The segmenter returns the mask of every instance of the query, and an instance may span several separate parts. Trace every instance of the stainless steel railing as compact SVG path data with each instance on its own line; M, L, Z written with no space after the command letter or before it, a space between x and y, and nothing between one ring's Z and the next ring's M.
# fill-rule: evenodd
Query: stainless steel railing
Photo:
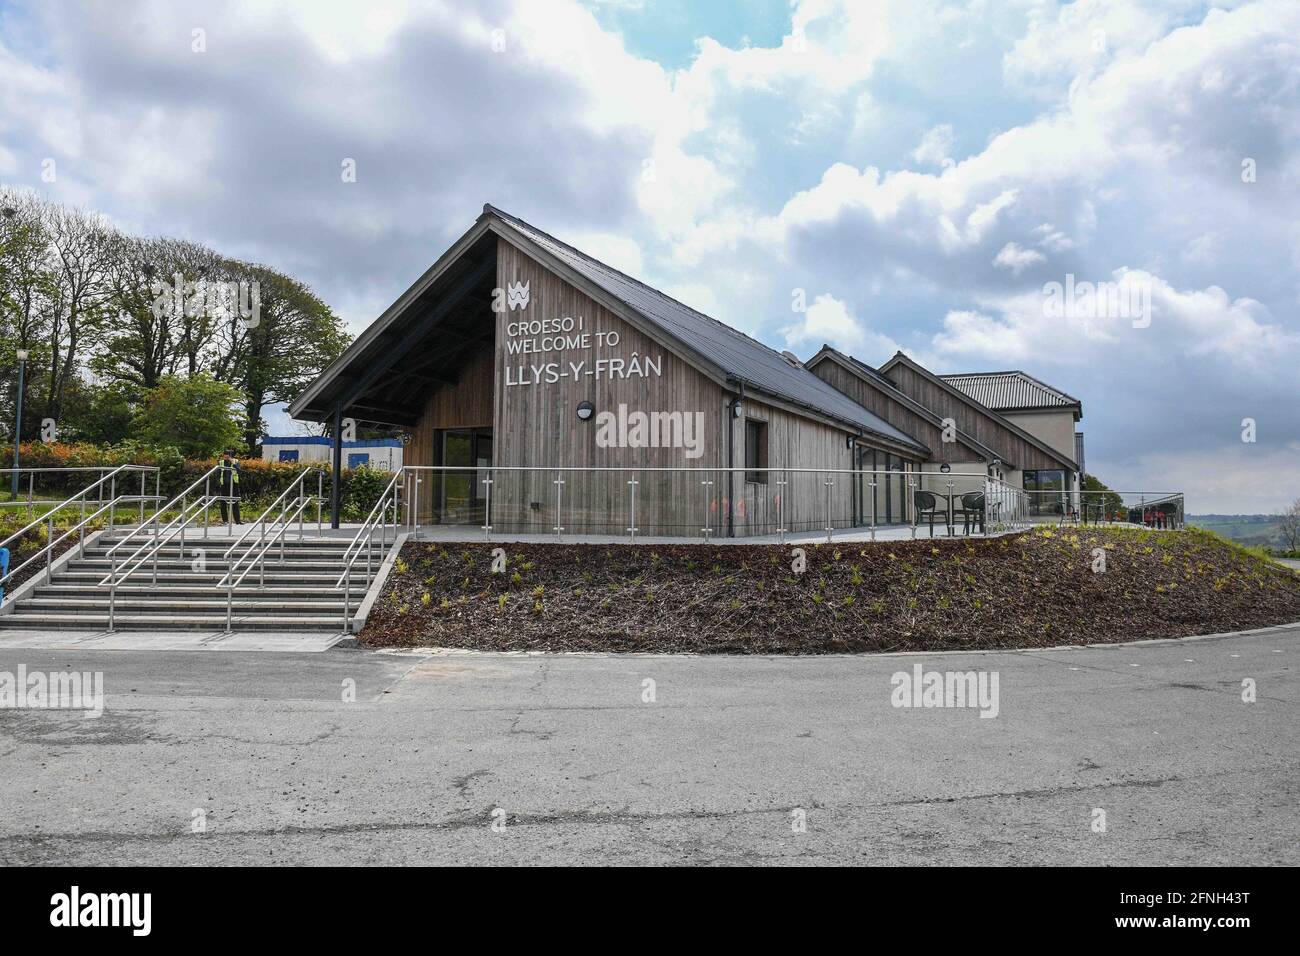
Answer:
M378 530L380 537L380 561L384 558L388 545L388 527L393 527L393 539L396 543L404 469L396 472L375 503L364 521L346 548L343 556L344 568L333 589L344 591L342 630L345 635L350 629L352 575L354 567L363 551L366 555L366 588L369 589L373 574L374 533ZM391 523L388 517L390 506L392 510Z
M143 527L146 501L157 502L159 495L144 495L146 476L150 473L158 474L157 466L140 466L128 464L116 467L104 473L101 477L0 541L0 548L5 548L41 524L46 524L46 546L0 578L0 589L44 553L46 563L46 583L51 579L55 548L74 533L80 534L79 546L84 555L85 528L107 511L110 531L113 526L118 509L124 504L138 503L140 508L140 522ZM116 487L119 476L138 471L141 476L141 495L116 495ZM56 516L75 504L80 508L80 520L56 539L54 532ZM88 516L86 510L91 504L91 493L99 490L98 507ZM102 493L106 483L110 491L106 504ZM98 470L94 469L65 469L69 471Z
M16 488L21 482L20 476L26 475L27 492L25 498L15 494L8 500L0 500L0 508L27 509L29 520L35 518L36 508L44 506L61 507L66 499L57 495L52 489L43 488L38 492L52 497L37 498L37 477L57 479L64 476L96 474L101 478L113 479L123 472L139 472L141 476L140 497L146 497L146 476L151 473L155 476L155 496L160 492L160 469L156 466L127 464L120 466L28 467L0 468L0 476L7 476L8 480L0 477L0 495L8 488ZM111 480L109 493L105 495L105 485L98 485L100 491L96 504L101 505L107 500L117 497Z
M151 525L142 524L107 550L106 555L110 562L110 571L96 586L109 588L109 630L114 630L116 594L119 587L149 561L152 565L152 584L157 584L158 555L172 538L178 538L178 557L184 557L185 530L202 518L206 537L208 520L212 506L224 501L231 505L233 497L209 494L210 480L223 466L219 463L211 468L172 499L155 511ZM117 552L147 528L153 529L151 539L143 542L123 560L120 577ZM177 516L160 528L159 516L179 506ZM188 498L202 484L206 490L189 503Z
M950 514L965 493L983 495L980 530L984 535L1015 529L1027 524L1027 501L1022 490L983 471L923 471L912 468L685 468L657 467L405 466L397 478L404 491L406 529L419 535L427 514L433 522L479 525L485 540L502 533L574 534L586 533L624 537L633 542L648 535L687 537L774 538L783 544L788 535L825 535L827 541L842 533L863 533L874 541L878 531L916 535L916 492L924 490L942 497Z
M297 520L299 541L303 538L303 512L315 501L318 534L323 532L322 504L323 500L323 470L310 468L298 475L247 530L221 555L228 562L226 574L213 588L226 590L227 604L227 631L232 630L234 591L256 567L259 571L259 588L265 586L265 561L267 553L278 542L280 546L280 563L285 562L284 539L294 520ZM313 472L317 474L317 494L311 497L303 493L305 479ZM236 557L231 557L242 545L245 550ZM253 538L244 545L251 533ZM296 490L296 497L289 497Z

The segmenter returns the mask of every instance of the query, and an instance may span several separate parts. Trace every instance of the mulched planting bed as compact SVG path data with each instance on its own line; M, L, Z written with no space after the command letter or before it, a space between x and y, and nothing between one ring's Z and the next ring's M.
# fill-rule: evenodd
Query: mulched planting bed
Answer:
M1033 647L1197 635L1300 621L1300 576L1207 533L1093 529L1042 529L996 539L802 545L807 570L793 572L794 545L684 545L444 544L407 542L360 636L371 647L426 645L485 650L593 651L788 654ZM493 548L506 551L505 573L491 573ZM1104 572L1092 570L1104 550Z

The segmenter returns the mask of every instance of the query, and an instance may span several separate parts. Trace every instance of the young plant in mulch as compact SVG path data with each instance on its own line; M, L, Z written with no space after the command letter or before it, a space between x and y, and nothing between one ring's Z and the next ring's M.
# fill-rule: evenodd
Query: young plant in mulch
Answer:
M510 544L502 573L492 573L492 547L407 542L361 637L368 646L432 645L481 649L799 653L1033 647L1191 635L1300 621L1300 576L1204 532L1045 528L1002 538L804 545L806 570L795 572L792 545L606 545Z

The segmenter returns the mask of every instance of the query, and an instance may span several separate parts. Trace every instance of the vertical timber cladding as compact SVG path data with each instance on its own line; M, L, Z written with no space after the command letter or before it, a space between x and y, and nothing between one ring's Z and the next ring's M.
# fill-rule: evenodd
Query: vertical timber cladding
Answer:
M503 239L498 239L497 288L509 292L496 315L495 449L492 524L496 530L542 532L626 534L631 524L631 480L636 480L636 530L643 535L699 535L706 515L712 515L715 534L725 530L724 476L683 472L557 472L555 467L599 467L709 469L725 466L725 396L720 386ZM593 417L580 421L577 406L585 401L595 406ZM660 413L652 426L634 416ZM564 479L558 518L556 479ZM522 466L544 470L511 473L503 468Z
M409 443L404 450L404 460L407 465L434 466L441 464L440 441L443 430L469 428L491 428L493 424L493 402L494 351L490 345L485 345L468 360L452 382L440 385L430 392L424 401ZM417 472L421 477L419 488L419 513L425 521L435 514L435 482L431 473Z
M745 411L743 419L766 422L769 472L757 476L767 480L754 482L749 474L743 474L743 494L738 490L734 523L736 536L774 534L780 526L791 532L823 531L827 526L828 504L832 527L841 528L853 525L852 477L847 474L781 472L781 468L847 470L852 468L852 451L847 447L847 432L792 413L782 408L766 404L747 395L743 404ZM738 430L735 456L737 467L744 464L743 443L745 433L743 422Z

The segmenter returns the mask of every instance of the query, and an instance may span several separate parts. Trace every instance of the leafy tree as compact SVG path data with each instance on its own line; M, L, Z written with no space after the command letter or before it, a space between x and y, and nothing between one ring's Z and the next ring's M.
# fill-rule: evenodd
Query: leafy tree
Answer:
M58 279L49 256L49 246L44 219L45 204L35 194L0 188L0 379L11 387L0 389L0 405L6 436L11 432L16 398L18 364L15 353L20 349L27 349L23 435L34 435L46 403L45 383L39 371L47 366L49 357L45 339L49 312L56 293Z
M260 266L245 266L244 280L257 286L257 306L251 318L235 313L224 316L218 339L221 353L213 368L214 376L237 386L245 396L245 444L251 453L263 430L262 412L266 405L291 400L347 347L350 340L339 317L304 284L278 271Z
M1085 474L1082 486L1082 499L1085 504L1094 507L1100 505L1103 514L1114 514L1122 517L1126 514L1122 497L1110 489L1093 475Z
M72 435L81 440L101 445L115 444L129 440L137 411L136 390L120 383L109 383L89 391L88 401L69 415Z
M117 235L110 240L111 261L106 276L108 317L100 330L98 349L88 363L92 371L110 383L127 383L145 391L156 387L164 375L174 370L177 358L175 336L176 320L171 310L155 306L154 282L162 281L157 263L161 261L165 241Z
M174 446L187 458L211 457L238 443L242 437L244 422L240 407L245 399L237 389L204 373L190 377L166 376L146 397L134 421L134 429L139 438L156 446Z

